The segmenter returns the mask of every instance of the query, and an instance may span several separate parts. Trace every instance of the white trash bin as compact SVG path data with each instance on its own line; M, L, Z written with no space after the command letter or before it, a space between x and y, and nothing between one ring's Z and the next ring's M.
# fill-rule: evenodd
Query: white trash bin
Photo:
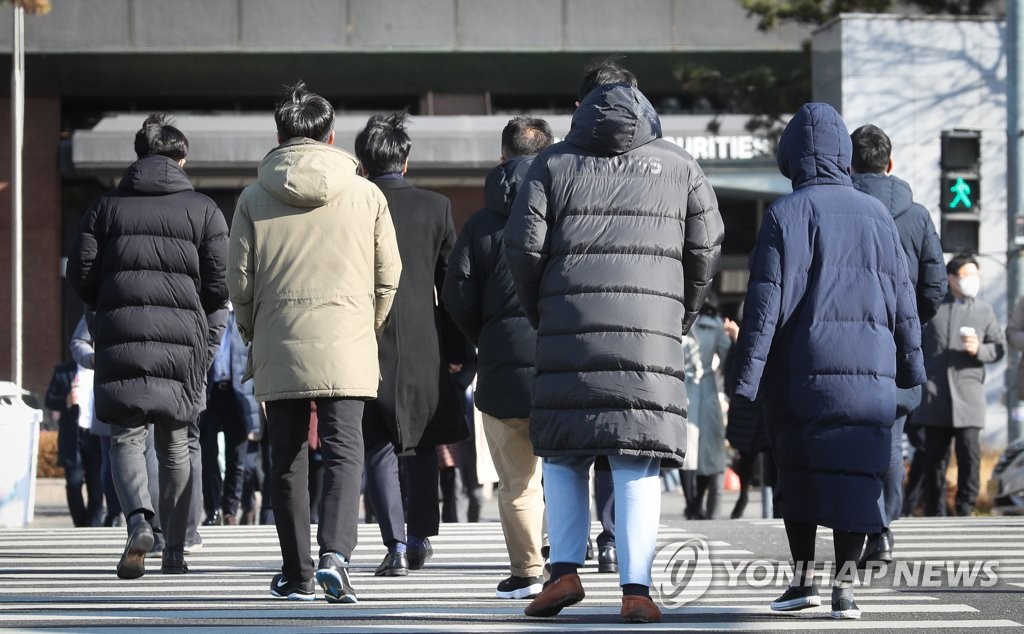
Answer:
M0 460L0 526L11 528L24 526L34 520L35 488L40 425L44 413L27 405L21 397L26 393L16 385L9 382L0 382Z

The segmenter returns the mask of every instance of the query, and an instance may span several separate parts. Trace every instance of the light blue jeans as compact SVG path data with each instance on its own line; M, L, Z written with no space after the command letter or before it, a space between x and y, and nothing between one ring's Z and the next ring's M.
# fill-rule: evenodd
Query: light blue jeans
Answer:
M660 458L615 455L608 456L614 484L616 523L616 545L621 585L630 584L651 585L651 567L655 556L661 501ZM544 485L551 561L583 565L590 526L589 493L589 470L594 461L594 456L545 457L543 464Z

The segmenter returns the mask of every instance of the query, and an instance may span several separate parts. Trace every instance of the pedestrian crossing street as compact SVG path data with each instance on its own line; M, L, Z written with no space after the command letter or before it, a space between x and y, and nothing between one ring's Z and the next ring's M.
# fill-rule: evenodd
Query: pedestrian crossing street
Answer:
M229 627L265 631L399 631L403 632L572 631L605 632L635 630L637 626L622 623L618 616L621 595L617 575L599 574L593 561L580 571L588 598L553 619L529 619L521 613L527 602L494 599L494 586L508 574L506 550L499 523L445 524L433 542L435 554L424 569L403 578L374 578L373 571L384 554L376 525L361 525L352 578L360 602L354 605L327 604L319 590L316 602L288 601L269 597L269 581L279 568L280 556L273 526L201 527L204 549L188 557L188 575L161 575L158 559L147 559L148 573L135 581L118 580L113 571L124 543L124 529L25 529L0 531L0 631L17 631L43 627L79 631L143 626L148 630L215 630ZM825 631L835 629L933 630L943 628L991 630L1021 626L1017 621L984 614L972 605L946 601L939 591L893 589L889 583L858 588L856 598L864 614L860 621L834 621L829 617L827 584L823 589L823 607L790 614L772 614L766 606L785 586L729 583L739 566L766 559L756 553L694 531L710 525L693 522L661 528L662 545L700 538L711 548L711 568L694 570L692 583L703 580L711 586L699 599L675 609L665 609L662 623L641 626L650 631ZM1024 587L1024 520L973 518L965 520L902 520L897 526L897 555L909 558L999 559L1000 588ZM782 530L781 520L745 521L752 536Z

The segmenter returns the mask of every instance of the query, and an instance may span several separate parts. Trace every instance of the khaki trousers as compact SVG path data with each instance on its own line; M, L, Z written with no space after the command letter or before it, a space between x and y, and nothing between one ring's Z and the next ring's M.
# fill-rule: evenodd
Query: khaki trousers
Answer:
M539 458L535 456L529 437L529 420L521 418L498 419L483 413L483 426L495 469L499 478L499 513L510 561L511 574L520 577L533 577L543 575L543 559L541 553L544 512L541 463Z

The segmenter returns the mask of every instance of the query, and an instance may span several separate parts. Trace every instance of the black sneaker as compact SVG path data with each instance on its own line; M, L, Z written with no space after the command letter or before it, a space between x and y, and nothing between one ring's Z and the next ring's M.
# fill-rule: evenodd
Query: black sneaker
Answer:
M772 611L795 611L817 606L821 606L821 600L816 587L814 584L806 585L802 585L791 586L779 597L775 600L771 602L770 607Z
M833 586L832 591L832 598L831 602L832 608L832 618L837 619L859 619L861 616L861 611L854 600L853 586L842 588Z
M543 588L544 580L544 576L526 577L521 577L513 575L498 583L496 591L496 597L500 599L521 599L532 598L539 594Z
M321 556L315 576L316 580L324 590L326 598L329 603L343 603L352 604L358 601L350 582L349 575L349 563L336 553L328 553Z
M286 598L292 600L297 600L310 601L315 600L315 584L313 578L302 581L293 582L287 579L283 573L274 576L270 587L270 592L272 596L279 598Z

